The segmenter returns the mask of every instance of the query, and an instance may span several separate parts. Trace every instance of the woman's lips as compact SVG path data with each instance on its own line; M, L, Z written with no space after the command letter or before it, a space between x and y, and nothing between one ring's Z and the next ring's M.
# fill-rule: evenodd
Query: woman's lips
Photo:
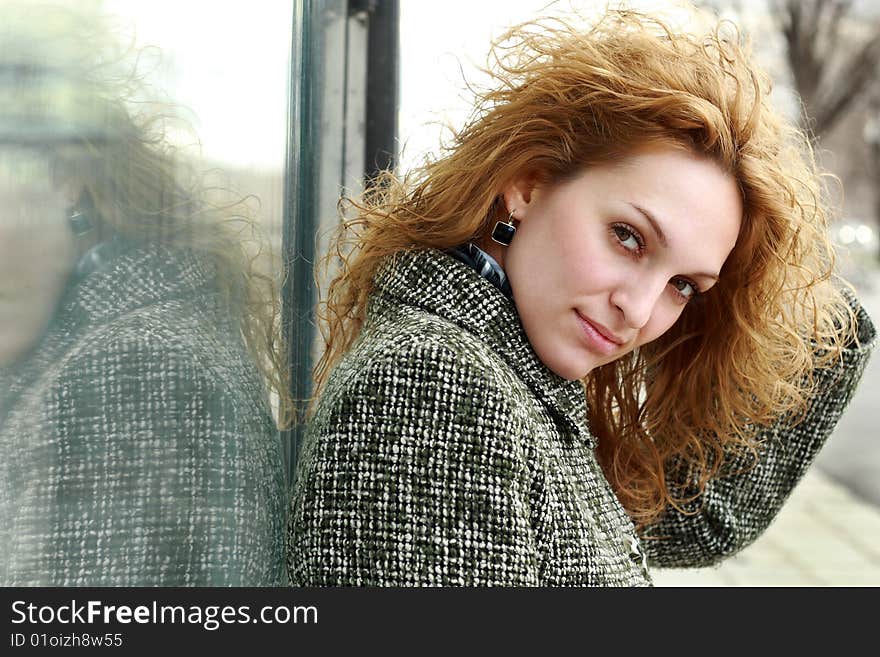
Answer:
M581 326L585 341L591 349L603 355L610 355L618 351L622 343L617 341L612 340L605 336L601 330L589 320L576 311L574 312Z

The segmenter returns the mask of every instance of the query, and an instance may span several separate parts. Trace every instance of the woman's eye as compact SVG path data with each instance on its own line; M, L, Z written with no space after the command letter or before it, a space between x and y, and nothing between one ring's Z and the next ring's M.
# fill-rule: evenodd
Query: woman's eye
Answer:
M631 229L623 225L614 225L612 228L616 237L622 246L629 251L637 253L644 247L639 236Z
M679 295L686 300L690 300L699 294L699 291L693 283L685 279L678 278L672 280L671 283Z

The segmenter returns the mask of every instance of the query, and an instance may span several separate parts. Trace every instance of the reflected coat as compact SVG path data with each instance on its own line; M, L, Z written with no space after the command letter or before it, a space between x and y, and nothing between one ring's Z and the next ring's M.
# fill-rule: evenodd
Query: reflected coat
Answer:
M78 586L127 586L276 585L284 582L283 533L286 496L280 443L259 376L215 287L216 273L206 259L190 252L155 246L131 250L68 290L46 335L30 357L0 375L0 539L0 581L3 585Z

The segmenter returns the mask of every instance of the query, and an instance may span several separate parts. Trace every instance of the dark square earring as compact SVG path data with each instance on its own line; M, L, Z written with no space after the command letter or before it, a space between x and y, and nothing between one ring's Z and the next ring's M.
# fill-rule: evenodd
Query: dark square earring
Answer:
M72 209L68 211L67 218L73 232L77 236L81 236L87 234L94 228L94 224L89 215L78 209Z
M512 224L513 216L513 212L511 212L508 218L507 222L497 221L494 228L491 236L492 240L505 246L509 246L513 238L517 228Z
M96 226L96 212L92 198L90 194L86 189L82 189L78 200L75 205L67 209L67 219L73 233L77 236L82 236L92 231Z

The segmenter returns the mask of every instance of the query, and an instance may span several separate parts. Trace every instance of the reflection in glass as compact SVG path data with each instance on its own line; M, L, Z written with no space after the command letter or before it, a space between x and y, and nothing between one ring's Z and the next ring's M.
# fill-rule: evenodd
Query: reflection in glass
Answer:
M205 184L190 160L173 149L166 135L175 124L172 108L150 101L132 64L138 57L99 15L72 9L54 9L4 1L0 43L0 450L0 585L275 585L283 583L284 475L280 442L268 399L277 394L279 421L286 421L288 402L283 349L278 344L275 282L254 264L262 242L246 205Z

